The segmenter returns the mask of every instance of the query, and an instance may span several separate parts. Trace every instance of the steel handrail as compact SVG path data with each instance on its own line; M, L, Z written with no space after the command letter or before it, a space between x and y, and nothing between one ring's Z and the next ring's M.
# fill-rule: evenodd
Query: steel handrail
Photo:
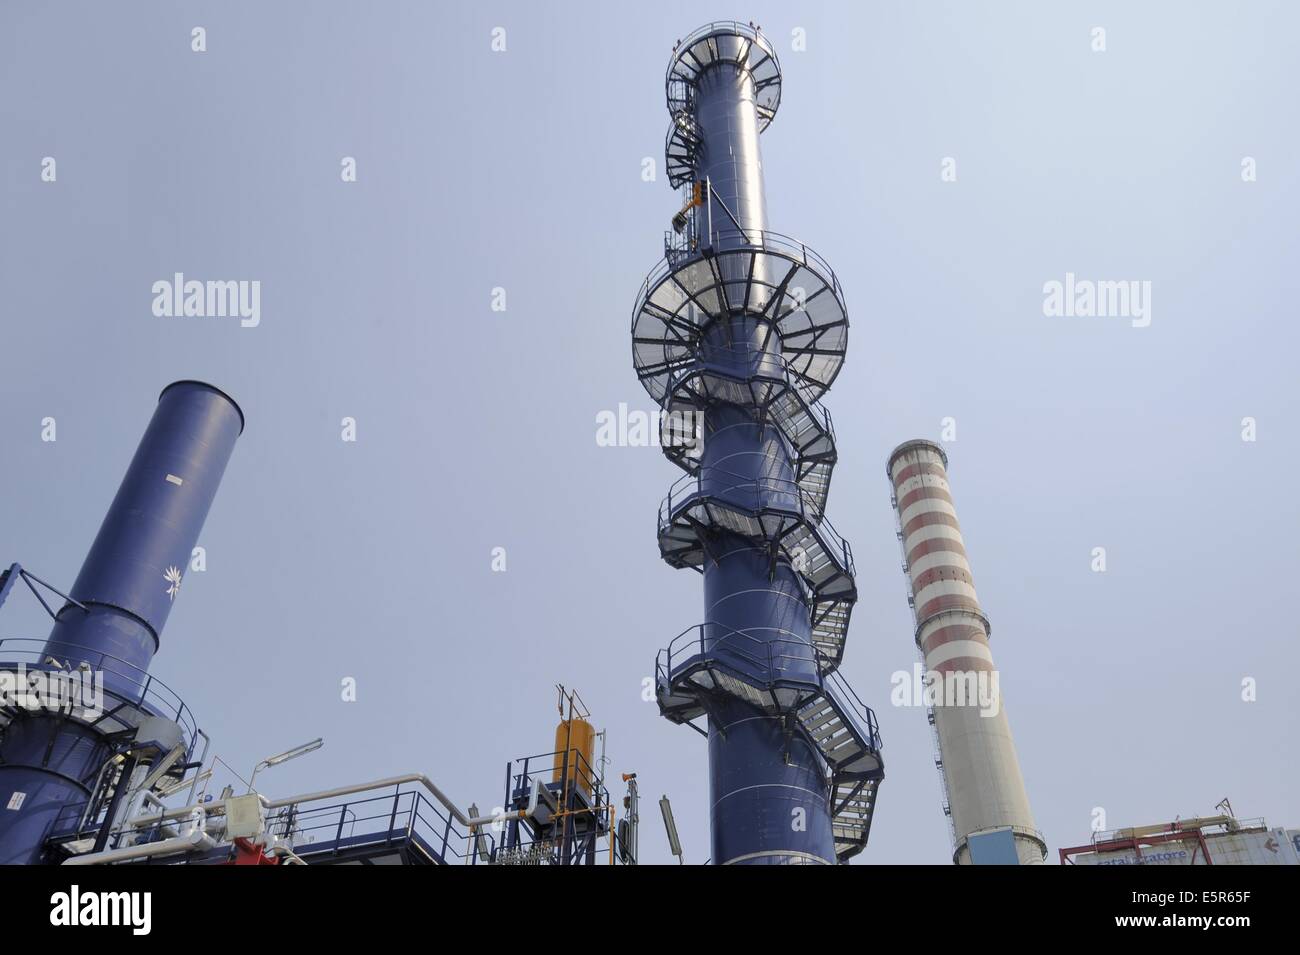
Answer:
M848 718L865 720L867 733L865 734L873 749L878 750L882 747L878 724L873 710L863 702L851 685L836 671L831 671L828 677L837 700L845 711Z
M712 241L743 239L744 243L720 251L724 253L743 251L756 251L769 252L790 258L812 271L831 289L836 299L844 306L843 290L833 269L820 254L795 238L780 233L764 230L715 229L708 238ZM657 288L666 278L680 270L682 263L704 257L704 248L712 248L711 243L701 241L691 253L673 263L662 257L647 275L640 288L633 311L633 325L652 289ZM759 241L751 241L751 236L757 236ZM710 288L724 283L718 282Z
M80 661L92 666L92 671L111 675L124 681L120 690L110 686L104 681L104 693L139 707L147 707L161 714L172 714L171 718L184 729L191 739L200 731L192 711L179 695L166 684L139 667L112 654L71 643L60 643L61 646L90 655ZM79 671L44 662L48 639L11 637L0 639L0 663L7 662L5 649L19 657L11 662L21 664L27 669L76 677ZM129 673L107 665L111 662L121 664ZM123 693L133 688L139 691L136 695L128 696Z
M378 836L406 829L428 842L431 848L441 845L441 855L462 859L472 854L472 850L460 851L452 841L469 840L471 836L457 828L454 821L417 790L399 790L395 793L370 796L322 806L303 808L297 803L287 807L292 812L285 817L277 817L270 823L270 832L288 838L329 829L339 833L344 824L350 827L349 839ZM494 837L480 828L473 834L486 841L490 852L497 846ZM378 821L382 824L373 830L364 827L359 834L356 830L361 824ZM431 810L437 824L430 820L423 811L426 807ZM373 814L361 815L370 811L370 804L375 804ZM396 824L397 819L407 820L400 825ZM423 823L423 829L416 826L416 822Z
M676 111L672 116L668 130L665 136L665 158L670 175L674 165L672 152L674 143L680 143L683 153L695 153L702 143L701 131L694 113L687 109L683 108ZM683 160L683 165L689 162L693 166L693 161Z
M791 374L798 374L792 370L793 362L782 354L751 345L733 345L729 346L709 346L708 355L698 354L693 362L670 373L666 381L665 393L671 395L681 383L693 377L711 373L732 379L740 383L746 383L750 380L784 384L808 410L811 417L816 419L820 414L826 433L834 441L834 430L829 411L818 398L807 398L789 378ZM724 356L729 354L749 359L748 368L739 370L746 376L741 378L730 370L713 364L709 358L719 354ZM786 373L784 377L764 373L763 366L770 362L778 362Z
M678 51L688 49L700 40L705 39L714 34L733 33L744 37L756 43L776 62L777 58L775 50L771 42L762 31L750 24L726 19L709 22L695 29L680 40L675 49ZM673 67L678 59L675 55L667 73L668 78L673 76Z
M174 705L184 706L183 701L178 694L162 681L151 675L148 671L112 654L76 644L54 641L60 645L95 657L96 667L106 673L121 677L142 690L150 689L156 686L169 694ZM0 639L0 648L17 644L30 645L39 645L40 649L18 651L40 661L49 638L32 638L10 637ZM39 668L55 672L62 669L42 662L38 662ZM129 673L104 665L110 661L121 664ZM92 663L88 658L81 662ZM74 671L62 670L69 673Z
M658 530L662 533L672 525L675 512L687 502L702 496L712 497L721 504L734 503L725 496L714 495L703 488L703 481L716 474L742 479L722 490L729 494L734 491L751 492L754 496L754 510L763 510L760 496L764 491L785 493L794 497L798 503L797 514L816 536L824 535L834 547L826 547L827 555L833 559L838 548L840 559L839 566L850 576L856 576L850 544L836 530L827 517L817 508L810 492L804 489L797 480L772 477L755 478L734 472L720 466L702 466L696 472L684 474L675 481L660 506L658 517ZM682 494L682 485L694 485L690 492Z
M772 41L755 26L732 20L720 20L711 22L693 31L676 44L665 75L665 95L670 112L692 106L695 84L701 71L717 61L703 64L699 70L683 61L683 53L691 50L701 41L715 35L737 35L743 37L759 48L771 62L776 82L776 100L766 107L774 115L780 104L780 79L782 75L779 59ZM771 116L763 117L760 113L759 122L760 133L771 122Z
M551 752L535 754L517 759L511 762L523 762L524 767L521 772L513 774L516 791L528 788L528 784L534 776L554 773L554 757L563 757L564 750L556 750ZM571 747L570 752L574 754L577 774L581 774L584 764L586 768L586 776L578 775L577 782L581 782L585 779L593 794L599 793L607 797L608 791L603 782L603 775L599 774L578 748ZM553 760L542 771L530 771L529 767L533 760ZM567 767L567 763L561 764Z
M821 673L825 657L814 645L797 638L778 637L766 639L729 628L715 622L705 622L689 628L673 639L657 656L656 665L670 682L674 675L673 657L682 654L677 645L690 635L689 646L698 645L700 659L712 659L721 651L759 666L765 666L769 675L785 668L776 666L777 661L804 662L811 663L816 673ZM765 657L730 644L734 641L750 643L765 650ZM785 653L774 654L773 647L794 646L807 653L803 655ZM718 628L724 631L721 637L707 637L706 628ZM690 657L698 655L691 652Z
M730 656L746 659L758 666L766 665L766 672L771 679L783 668L776 666L777 659L813 663L813 674L808 681L817 691L831 700L846 719L853 723L858 735L865 739L873 750L879 751L882 744L877 720L873 710L865 704L844 678L835 669L825 670L822 666L827 657L814 646L799 639L780 637L765 639L712 622L706 622L692 626L675 637L656 657L656 674L663 682L671 684L678 670L697 657L702 661L726 662L720 651ZM728 645L731 640L746 641L766 648L766 659ZM777 645L795 645L807 655L773 654ZM721 628L725 634L710 640L706 635L707 628ZM681 657L686 648L690 649L685 661L674 667L674 657Z

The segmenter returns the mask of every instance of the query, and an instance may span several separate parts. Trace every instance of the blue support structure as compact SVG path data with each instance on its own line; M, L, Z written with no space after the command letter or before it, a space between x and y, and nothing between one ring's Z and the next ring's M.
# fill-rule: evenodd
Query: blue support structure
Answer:
M102 706L35 707L30 692L0 704L0 864L42 862L48 841L66 827L77 828L103 811L111 815L150 765L169 757L171 779L184 772L199 732L183 702L147 672L200 531L244 421L241 410L224 392L201 382L181 381L164 388L153 416L88 555L44 645L28 640L0 640L0 672L36 674L46 680L84 673L102 679ZM0 589L11 585L19 569L16 564Z
M677 44L665 81L671 121L666 141L667 174L686 200L665 238L665 257L643 283L632 317L633 356L638 378L664 410L661 443L668 458L686 471L660 509L658 529L661 555L671 566L697 568L704 576L706 622L682 634L658 655L656 679L660 712L677 723L706 718L710 760L712 860L715 864L831 864L845 861L865 847L883 767L875 718L837 674L856 591L851 550L823 516L836 445L829 415L818 403L843 364L848 324L842 291L831 268L804 245L768 230L759 136L773 119L780 101L781 71L772 44L752 25L711 22Z

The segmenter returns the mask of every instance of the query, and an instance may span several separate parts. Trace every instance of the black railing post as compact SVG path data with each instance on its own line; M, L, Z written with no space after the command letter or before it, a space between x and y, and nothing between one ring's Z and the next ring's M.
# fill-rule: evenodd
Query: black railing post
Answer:
M336 835L332 855L338 855L340 847L341 835L346 817L348 803L344 803L340 808L339 821L336 830Z
M396 817L398 810L399 802L401 794L400 787L394 793L392 810L391 810L389 823L387 829L385 845L391 845L392 835L394 830Z

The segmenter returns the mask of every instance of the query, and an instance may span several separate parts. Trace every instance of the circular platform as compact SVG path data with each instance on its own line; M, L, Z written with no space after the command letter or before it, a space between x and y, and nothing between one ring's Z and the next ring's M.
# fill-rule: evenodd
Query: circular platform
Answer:
M632 325L634 367L642 384L657 402L663 403L671 380L699 358L702 333L714 320L733 315L749 314L769 323L777 335L793 383L807 400L816 400L831 386L843 363L847 343L848 319L842 290L830 265L801 243L778 234L752 231L721 233L714 237L721 248L705 248L673 261L662 260L647 277L635 302Z
M760 132L767 128L776 114L781 99L781 69L772 42L754 26L734 21L715 21L699 28L677 43L666 76L666 93L669 112L674 116L691 107L693 92L700 75L710 67L720 64L731 64L749 71L753 77Z

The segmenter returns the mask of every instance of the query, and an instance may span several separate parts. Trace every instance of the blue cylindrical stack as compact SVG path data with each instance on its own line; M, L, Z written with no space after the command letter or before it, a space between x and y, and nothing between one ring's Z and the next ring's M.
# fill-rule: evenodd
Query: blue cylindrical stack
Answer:
M231 398L213 386L195 381L179 381L166 388L69 595L75 600L62 606L42 654L41 666L102 674L106 696L116 704L133 700L140 716L152 715L147 671L189 564L198 536L244 422L241 410ZM85 803L113 749L100 728L90 722L38 709L19 714L0 737L0 864L40 862L45 841L55 820L72 808ZM114 725L130 721L130 713L118 712Z
M823 509L836 449L828 415L816 404L844 360L847 322L842 295L831 269L799 243L769 232L759 138L779 104L781 75L773 47L754 26L722 21L697 30L676 46L666 79L671 122L665 146L670 182L684 189L685 204L665 242L665 261L645 283L633 315L633 357L640 380L671 417L688 410L699 417L701 446L686 451L670 442L691 430L665 424L664 452L692 477L689 486L676 485L660 512L659 543L665 561L703 572L706 621L662 651L655 670L660 709L670 719L690 725L705 717L710 765L713 864L835 864L865 846L878 783L884 777L874 719L836 675L855 593L850 549L824 522Z

